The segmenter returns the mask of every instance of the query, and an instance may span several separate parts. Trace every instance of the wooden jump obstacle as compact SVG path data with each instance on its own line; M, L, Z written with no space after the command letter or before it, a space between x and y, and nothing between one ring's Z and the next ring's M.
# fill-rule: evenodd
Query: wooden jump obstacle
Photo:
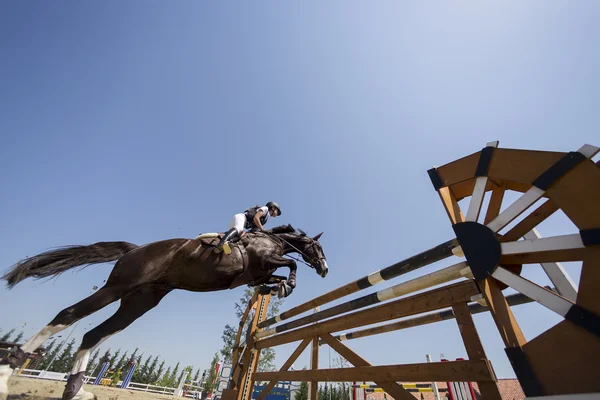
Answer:
M338 288L272 318L266 319L269 296L254 294L241 320L234 347L232 378L222 400L249 400L254 382L270 382L256 400L263 400L279 380L310 382L310 400L316 400L317 382L372 381L395 399L415 399L400 382L477 382L483 399L501 399L495 374L481 343L471 315L489 310L504 343L507 356L526 396L563 395L600 392L600 368L595 360L600 359L600 200L600 167L591 160L600 150L588 144L570 153L498 148L498 142L492 142L480 151L428 171L429 176L450 220L456 237L433 248ZM374 335L452 318L456 320L469 360L374 366L343 344L343 340ZM435 272L303 317L271 327L315 308L449 257L461 257L463 261ZM534 301L562 316L563 320L530 341L526 340L512 312L511 306ZM278 372L256 372L261 350L297 341L301 342ZM579 233L545 238L541 238L535 227L559 210L570 219ZM355 367L351 368L318 369L318 348L326 343ZM519 276L524 264L541 264L554 286L552 290ZM580 282L577 288L559 262L582 261ZM288 371L292 364L311 344L311 370ZM337 332L394 320L405 319L384 325L334 336ZM522 194L515 202L502 208L506 190ZM469 197L466 217L457 202ZM488 209L482 214L485 194L490 193ZM519 293L505 297L502 291L509 287Z

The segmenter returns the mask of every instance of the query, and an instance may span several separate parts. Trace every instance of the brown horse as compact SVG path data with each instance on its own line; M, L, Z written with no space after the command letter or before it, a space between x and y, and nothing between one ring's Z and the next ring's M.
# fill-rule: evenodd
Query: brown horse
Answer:
M120 306L114 315L84 335L63 394L63 399L95 399L94 395L83 390L82 385L90 354L107 338L124 329L145 313L158 305L162 298L174 289L203 292L231 289L243 285L258 286L261 293L278 292L280 297L289 296L296 285L296 262L283 256L290 253L297 253L322 277L327 276L328 268L324 252L318 240L321 234L311 238L302 232L298 233L291 225L277 227L269 231L247 233L237 242L232 244L231 254L213 252L217 238L172 239L155 242L140 246L125 242L101 242L86 246L69 246L42 253L19 262L3 276L10 288L28 277L41 278L54 276L76 267L113 261L117 261L105 285L89 297L63 310L44 328L21 347L13 349L10 356L0 362L0 400L6 399L8 395L7 381L13 370L21 366L29 353L33 352L51 336L67 328L77 321L120 299ZM280 267L290 268L289 278L272 274Z

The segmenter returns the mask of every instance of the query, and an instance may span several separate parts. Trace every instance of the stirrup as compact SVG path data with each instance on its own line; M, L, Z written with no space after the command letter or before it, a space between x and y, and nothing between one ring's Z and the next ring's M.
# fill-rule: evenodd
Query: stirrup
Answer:
M215 247L214 252L218 254L222 252L223 252L227 255L231 254L231 248L229 244L229 242L225 242L223 245Z

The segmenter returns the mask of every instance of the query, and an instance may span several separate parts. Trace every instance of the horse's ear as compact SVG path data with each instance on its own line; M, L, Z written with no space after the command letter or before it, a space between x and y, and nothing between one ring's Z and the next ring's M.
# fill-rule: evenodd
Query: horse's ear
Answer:
M306 234L303 230L298 228L298 230L302 236L306 236Z
M323 232L320 233L313 238L313 240L318 241L321 236L322 236Z

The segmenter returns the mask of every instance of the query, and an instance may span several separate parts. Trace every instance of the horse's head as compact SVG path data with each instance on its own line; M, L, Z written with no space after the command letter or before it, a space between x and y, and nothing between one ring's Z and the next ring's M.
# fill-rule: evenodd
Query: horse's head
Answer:
M300 230L299 242L301 245L300 249L300 254L305 262L315 269L318 274L323 278L327 275L329 270L324 252L319 240L323 232L320 233L312 238L310 237Z
M294 252L299 254L307 265L315 269L318 274L322 277L326 276L329 270L322 246L318 241L322 234L321 233L311 238L301 230L297 230L290 225L286 225L274 228L270 231L275 234L282 234L281 237L287 244L287 252Z

